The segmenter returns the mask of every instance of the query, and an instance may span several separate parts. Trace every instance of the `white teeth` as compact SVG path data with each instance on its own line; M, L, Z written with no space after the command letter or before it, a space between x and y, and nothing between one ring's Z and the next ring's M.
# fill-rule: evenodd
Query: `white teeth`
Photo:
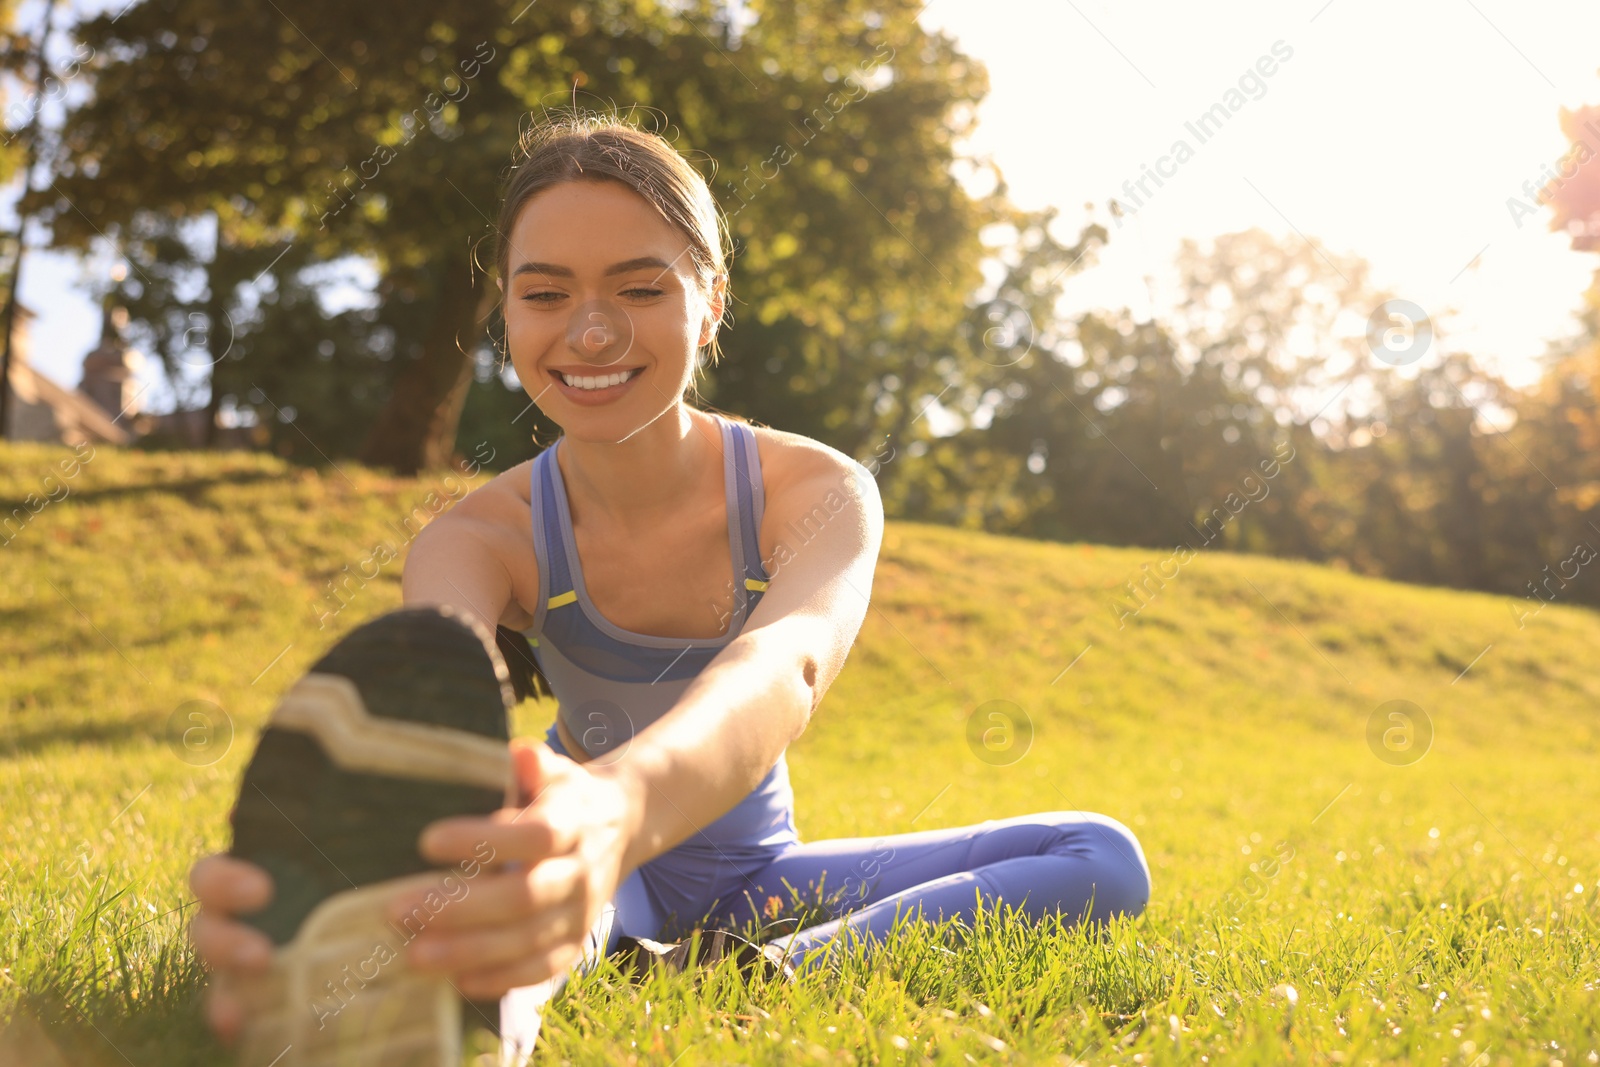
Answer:
M589 390L604 388L619 384L628 379L632 372L621 372L602 377L587 376L583 377L561 374L562 379L567 386Z

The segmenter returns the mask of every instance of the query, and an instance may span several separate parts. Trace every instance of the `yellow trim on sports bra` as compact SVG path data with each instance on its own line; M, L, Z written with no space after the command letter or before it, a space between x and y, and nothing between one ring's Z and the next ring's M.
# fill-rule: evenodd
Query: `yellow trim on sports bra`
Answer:
M750 590L759 591L764 591L769 587L770 581L763 581L749 578L745 578L745 587Z
M550 598L547 603L547 609L553 609L577 601L577 595L576 590L574 589Z

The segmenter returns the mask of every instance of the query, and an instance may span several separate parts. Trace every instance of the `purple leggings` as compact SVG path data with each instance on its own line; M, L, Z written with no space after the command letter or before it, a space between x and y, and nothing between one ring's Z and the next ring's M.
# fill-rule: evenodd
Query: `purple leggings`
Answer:
M830 942L866 938L868 949L887 938L898 913L938 921L957 916L971 924L980 890L987 910L1004 901L1036 921L1057 911L1069 922L1102 922L1119 913L1138 915L1149 901L1150 873L1138 840L1126 826L1106 816L1081 812L1055 811L987 821L976 825L882 836L822 840L794 845L748 878L749 884L719 901L713 912L714 925L732 929L757 916L769 896L791 904L790 885L806 900L830 899L832 919L777 939L798 971L821 963Z
M979 891L988 910L1003 901L1036 921L1056 911L1068 922L1102 922L1118 914L1138 915L1149 902L1151 875L1139 841L1125 825L1105 815L1074 811L1054 811L985 821L976 825L873 837L839 838L795 844L738 877L736 887L714 896L707 928L738 928L762 912L768 898L777 896L786 907L793 903L790 885L806 900L833 898L836 917L776 939L798 973L823 965L835 943L846 948L859 937L869 954L892 930L898 913L937 921L956 916L971 924ZM508 1035L521 1031L520 1046L531 1049L543 1006L564 987L574 970L584 974L615 949L621 934L658 939L664 926L662 888L651 885L660 874L648 863L628 874L588 935L583 957L572 967L539 985L511 992L502 1005L502 1025Z
M761 914L771 896L791 907L796 892L803 901L828 902L831 919L773 940L786 948L797 972L821 964L830 943L866 939L868 953L889 934L899 913L937 921L956 916L971 924L980 891L987 910L1004 901L1036 921L1058 911L1067 922L1102 922L1118 914L1139 915L1150 898L1150 872L1138 839L1125 825L1107 816L1085 812L1054 811L992 820L969 826L869 837L839 838L795 844L741 877L735 888L718 896L707 910L707 928L737 929ZM626 877L590 936L589 956L602 946L609 955L621 934L659 938L665 924L658 894L650 888L646 864Z
M1127 826L1108 816L1078 811L1054 811L996 819L968 826L888 835L799 842L794 826L787 777L773 795L752 795L737 807L747 825L716 842L691 840L647 862L625 877L589 935L578 969L587 972L601 955L610 955L621 935L676 941L704 919L706 929L738 929L762 915L772 896L786 909L799 899L823 904L831 919L773 940L786 948L797 973L821 962L828 953L814 951L834 939L882 941L895 924L897 910L935 921L957 916L972 924L979 890L989 911L1002 901L1037 921L1054 911L1070 922L1100 922L1120 913L1138 915L1151 897L1150 873L1139 841ZM553 723L545 740L560 755L568 754Z

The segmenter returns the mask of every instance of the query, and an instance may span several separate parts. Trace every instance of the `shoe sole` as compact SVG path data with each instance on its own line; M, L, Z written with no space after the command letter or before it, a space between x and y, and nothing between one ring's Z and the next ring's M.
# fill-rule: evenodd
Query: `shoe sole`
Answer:
M267 972L233 984L249 1019L239 1044L240 1067L459 1067L464 1025L498 1026L498 1004L467 1005L446 978L410 972L403 961L404 947L449 903L463 898L491 853L446 870L437 869L416 851L420 830L441 817L488 814L516 800L508 742L509 679L492 634L476 621L447 609L405 609L353 630L288 691L274 710L243 777L234 811L232 855L264 867L274 880L274 900L262 911L238 918L268 935L276 947ZM426 886L440 890L399 924L386 918L387 904L400 889Z

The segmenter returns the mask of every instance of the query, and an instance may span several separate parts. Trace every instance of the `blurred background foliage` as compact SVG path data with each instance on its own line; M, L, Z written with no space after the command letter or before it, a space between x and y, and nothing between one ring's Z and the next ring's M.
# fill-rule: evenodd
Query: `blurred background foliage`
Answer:
M702 170L727 215L735 245L723 361L704 375L698 402L820 440L870 465L892 517L1040 538L1144 546L1166 555L1178 544L1308 559L1394 579L1600 604L1600 583L1580 560L1600 549L1600 285L1586 293L1582 331L1550 351L1537 386L1514 390L1450 344L1447 314L1435 321L1434 350L1403 369L1374 359L1367 324L1384 300L1360 258L1253 230L1184 246L1178 265L1188 301L1168 320L1137 321L1126 312L1056 313L1061 288L1121 227L1091 206L1068 243L1053 213L1019 210L996 169L991 193L975 197L957 178L957 148L989 86L984 67L915 23L921 0L751 1L745 21L711 0L515 0L441 9L405 0L368 8L293 0L234 5L205 0L151 0L68 26L85 88L57 126L13 133L0 152L0 178L17 175L22 144L34 140L39 174L22 204L59 247L84 249L109 236L131 266L116 295L188 407L254 413L277 453L310 463L348 457L407 473L439 467L489 441L502 467L524 460L558 433L504 375L487 242L520 130L555 108L611 109L668 138ZM1561 188L1556 226L1588 221L1600 207L1593 169ZM17 27L4 63L25 74L29 43ZM781 144L795 157L769 179L772 156Z

